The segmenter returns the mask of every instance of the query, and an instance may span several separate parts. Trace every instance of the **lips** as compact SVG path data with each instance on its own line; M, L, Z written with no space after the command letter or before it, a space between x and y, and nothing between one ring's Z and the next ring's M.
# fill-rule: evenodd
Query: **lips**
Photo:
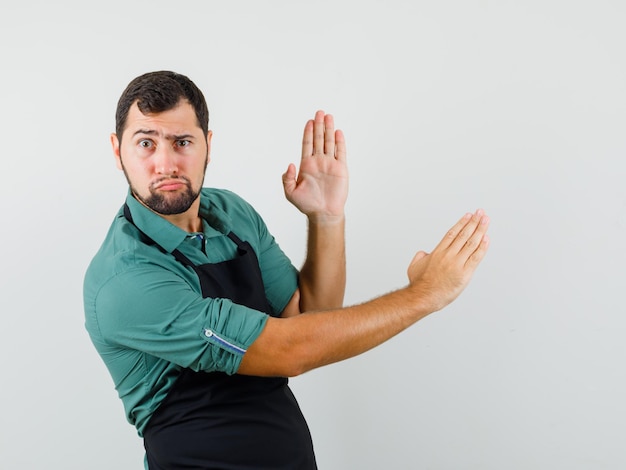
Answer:
M153 190L172 191L180 189L187 186L188 182L181 178L176 178L174 179L167 179L161 180L154 184L153 185Z

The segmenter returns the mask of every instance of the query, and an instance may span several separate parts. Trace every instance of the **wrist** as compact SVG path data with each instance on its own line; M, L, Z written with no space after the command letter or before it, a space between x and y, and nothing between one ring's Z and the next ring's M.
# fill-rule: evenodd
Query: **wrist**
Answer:
M445 303L440 299L436 292L426 286L424 282L417 281L409 284L405 289L410 297L416 313L420 316L425 316L440 310L445 307Z
M345 220L345 214L332 214L314 213L312 214L307 214L307 218L310 225L325 226L329 226L340 225L344 224Z

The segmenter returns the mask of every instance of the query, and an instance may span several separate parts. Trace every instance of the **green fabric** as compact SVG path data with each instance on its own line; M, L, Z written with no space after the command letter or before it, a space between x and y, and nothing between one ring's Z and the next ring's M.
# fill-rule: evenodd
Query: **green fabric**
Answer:
M231 230L240 238L250 243L258 257L268 301L274 313L281 313L297 287L297 271L276 243L260 217L250 205L231 192L219 189L203 188L200 213L204 220L205 254L202 240L180 229L146 208L129 194L127 201L136 227L126 220L120 208L102 245L87 270L84 283L85 326L96 348L109 370L129 420L141 436L150 417L171 388L181 368L235 374L244 353L224 348L211 337L204 336L204 330L208 329L245 351L259 335L267 321L267 315L224 299L202 298L199 279L193 270L182 265L169 253L177 248L196 264L215 263L234 258L237 246L224 234ZM155 245L147 244L137 227L165 249L166 254Z

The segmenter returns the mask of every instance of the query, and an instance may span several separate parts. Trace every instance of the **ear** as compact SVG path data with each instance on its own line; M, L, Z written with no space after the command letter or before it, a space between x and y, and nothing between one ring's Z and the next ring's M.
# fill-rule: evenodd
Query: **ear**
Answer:
M207 165L210 161L211 143L212 139L212 135L213 135L211 130L208 130L207 135Z
M116 160L116 165L118 169L122 170L122 166L120 150L120 143L118 138L116 134L112 133L110 136L110 139L114 156Z

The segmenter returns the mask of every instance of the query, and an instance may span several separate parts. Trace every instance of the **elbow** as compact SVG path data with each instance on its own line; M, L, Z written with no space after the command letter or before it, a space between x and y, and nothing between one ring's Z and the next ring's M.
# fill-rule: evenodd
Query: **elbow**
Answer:
M310 354L307 354L306 348L292 344L291 343L289 346L277 348L277 350L270 354L273 358L271 361L273 365L274 373L279 376L291 378L299 376L315 368L315 365L311 363L311 359Z
M293 378L308 372L312 368L307 366L305 362L296 359L292 356L285 357L284 355L268 353L262 355L254 354L250 354L250 349L244 356L237 372L242 375L251 375L265 377L280 377Z
M304 361L294 360L290 360L288 364L285 364L284 376L291 378L297 377L311 370L314 367L309 367Z
M277 376L289 378L292 378L297 377L303 374L307 371L303 368L297 367L290 367L283 370L282 373L277 374Z
M237 374L271 377L295 377L303 374L313 368L310 355L307 351L310 349L298 334L294 334L287 325L295 319L270 319L260 336L252 343L243 357L238 370Z

